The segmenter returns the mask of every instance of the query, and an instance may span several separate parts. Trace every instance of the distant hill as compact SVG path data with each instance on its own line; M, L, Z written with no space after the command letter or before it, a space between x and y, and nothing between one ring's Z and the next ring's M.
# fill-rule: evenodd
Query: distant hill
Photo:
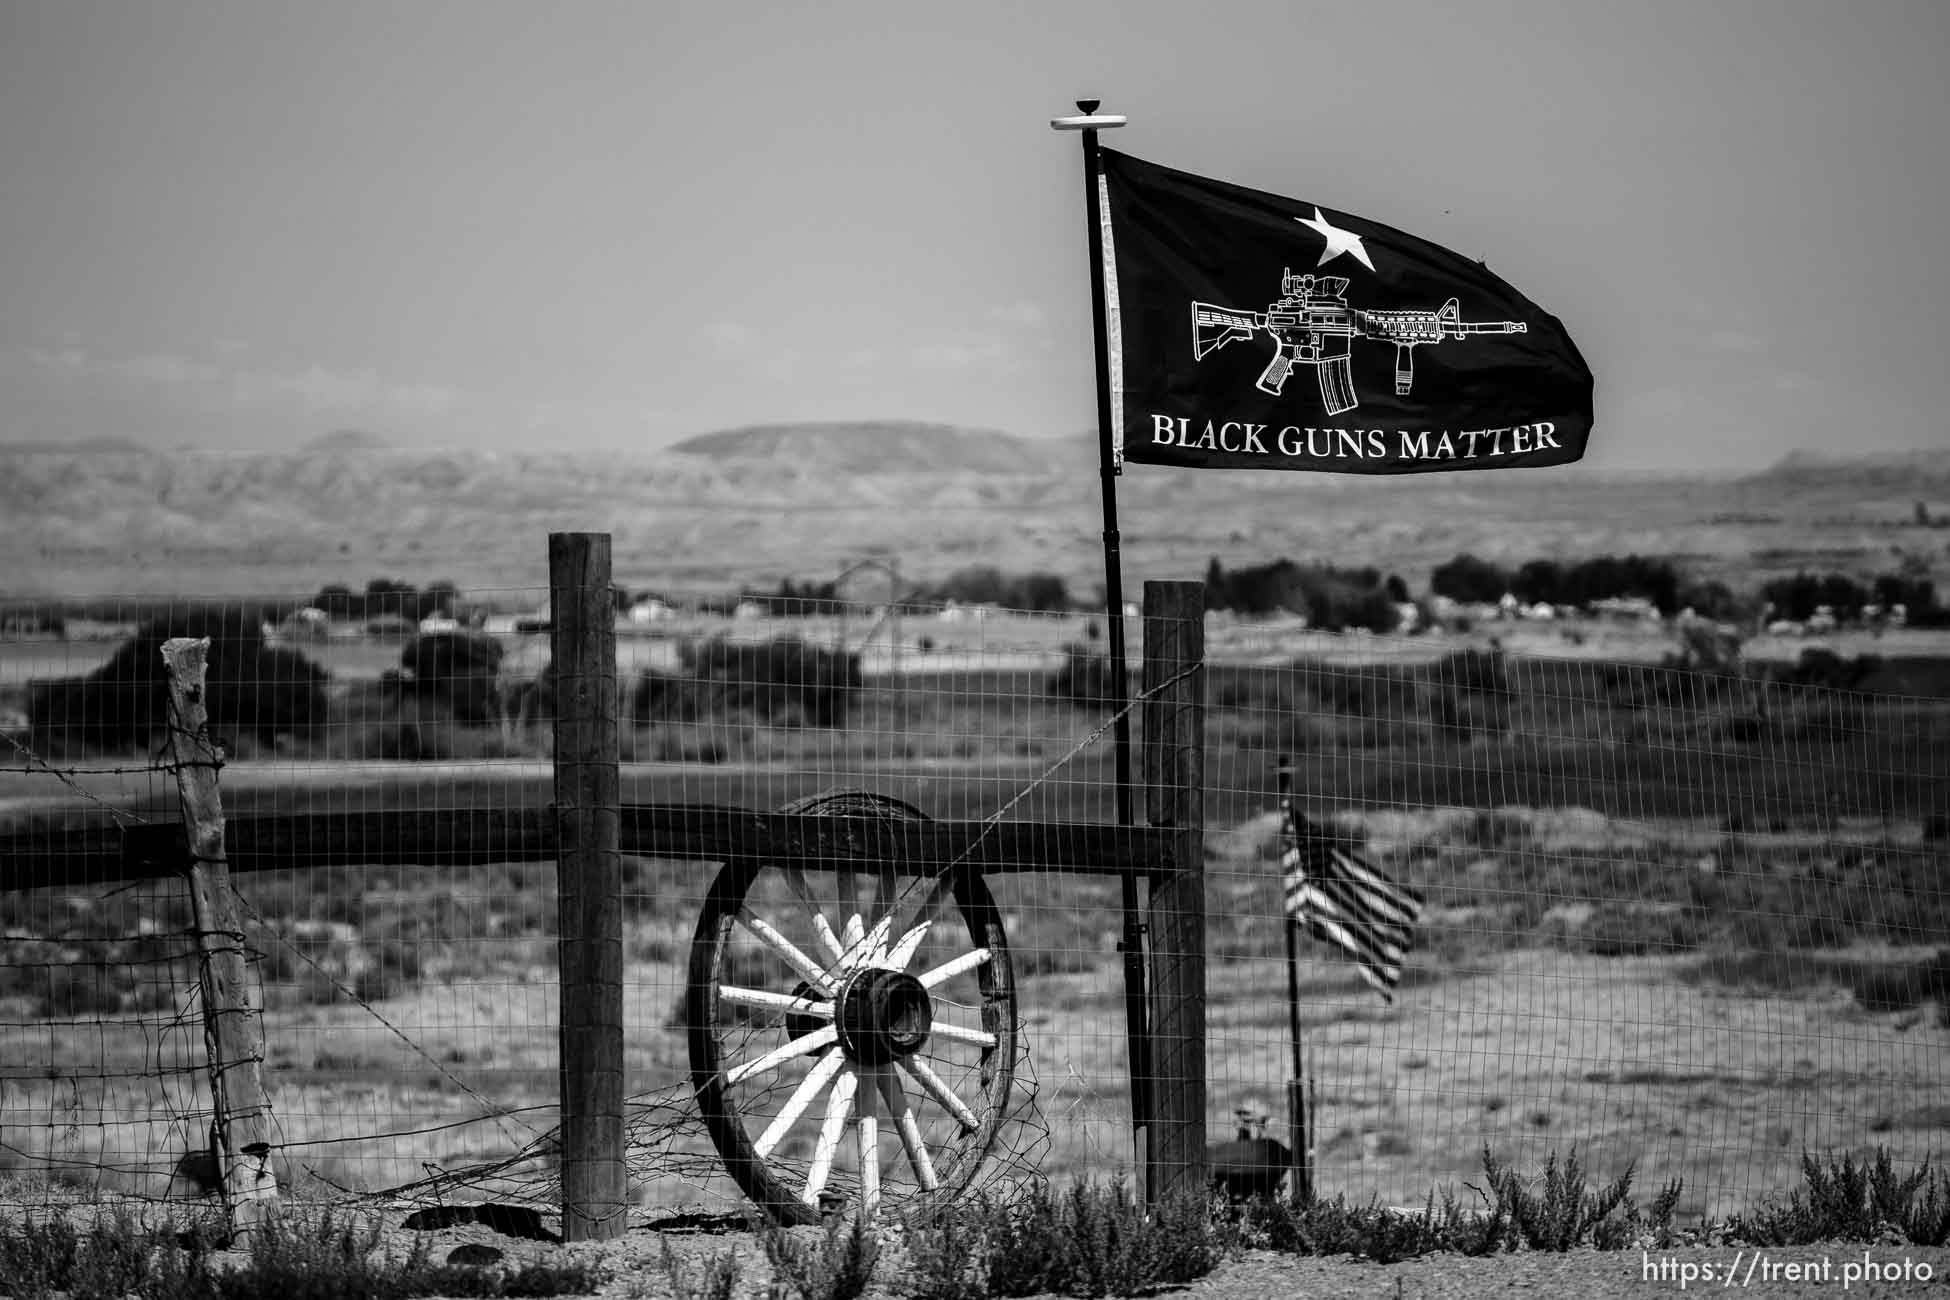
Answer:
M317 436L304 443L299 450L300 454L380 450L390 448L391 442L381 435L366 431L353 429L338 429Z
M764 462L783 468L851 474L913 473L1045 474L1052 466L1049 446L995 430L929 423L891 420L759 425L697 435L671 445L670 452L708 458L721 464Z
M1794 451L1755 478L1775 486L1837 487L1926 493L1950 490L1950 447L1855 455L1808 451Z
M151 449L129 438L110 436L70 440L48 439L0 442L0 452L53 452L90 455L101 454L148 454Z
M326 435L300 451L145 451L114 439L0 446L0 594L305 594L328 582L360 585L376 577L453 581L465 588L546 590L547 535L558 530L610 532L619 581L631 586L717 591L833 576L865 556L894 556L904 580L926 582L971 565L1060 574L1080 594L1102 583L1102 505L1094 436L1079 431L1045 439L913 420L768 425L703 434L672 447L616 449L432 449L393 445L349 429ZM1950 505L1950 451L1842 461L1803 455L1742 481L1550 472L1374 477L1136 467L1116 481L1127 589L1151 577L1197 578L1216 557L1229 569L1276 560L1378 567L1417 583L1462 551L1512 567L1541 556L1662 555L1679 558L1693 574L1741 585L1806 568L1872 574L1892 567L1891 545L1940 556L1940 534L1903 530L1919 500L1937 517Z

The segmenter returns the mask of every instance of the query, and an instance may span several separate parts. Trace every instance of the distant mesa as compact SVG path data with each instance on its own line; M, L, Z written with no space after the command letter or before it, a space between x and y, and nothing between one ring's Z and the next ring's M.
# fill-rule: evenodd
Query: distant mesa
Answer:
M337 429L313 438L301 446L300 451L306 453L356 452L388 449L392 445L385 437L371 432L353 429Z
M672 444L669 450L731 466L761 461L782 469L853 474L916 473L1045 474L1052 464L1049 444L989 429L913 421L872 421L768 424L705 433Z
M0 452L54 452L91 455L112 454L148 454L152 449L130 438L114 436L101 436L86 438L60 439L40 439L17 441L0 441Z
M1769 483L1823 486L1883 487L1897 491L1920 490L1950 486L1950 448L1930 448L1850 455L1806 450L1793 451L1755 477Z

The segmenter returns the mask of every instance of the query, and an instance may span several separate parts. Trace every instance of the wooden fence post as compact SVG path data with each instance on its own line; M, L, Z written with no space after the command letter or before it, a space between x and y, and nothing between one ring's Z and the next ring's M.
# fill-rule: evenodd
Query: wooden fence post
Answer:
M551 642L554 700L554 803L559 840L558 895L560 994L561 1193L564 1240L613 1240L627 1228L628 1180L625 1160L622 899L618 722L619 698L610 538L607 534L553 533L549 539Z
M1207 1180L1205 1016L1205 880L1203 856L1204 584L1197 582L1145 582L1143 602L1142 729L1141 769L1149 824L1172 829L1174 866L1170 875L1154 883L1149 902L1152 1064L1154 1075L1152 1131L1147 1160L1146 1190L1152 1202L1177 1195L1205 1196Z
M169 677L170 702L168 739L190 851L189 882L199 953L199 981L213 1101L211 1148L230 1232L247 1235L276 1212L278 1189L270 1164L273 1116L260 1071L265 1056L261 1004L253 1005L240 911L230 887L225 849L225 824L217 778L222 754L209 733L205 689L210 639L172 638L161 649Z

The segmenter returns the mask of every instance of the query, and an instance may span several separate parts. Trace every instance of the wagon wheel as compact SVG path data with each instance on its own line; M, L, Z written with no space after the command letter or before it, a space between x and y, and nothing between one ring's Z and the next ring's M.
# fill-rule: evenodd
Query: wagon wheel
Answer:
M961 868L935 879L845 865L736 863L719 871L705 902L692 947L686 1005L692 1078L701 1114L728 1171L748 1197L781 1224L814 1223L837 1203L856 1202L871 1216L883 1203L952 1199L968 1188L997 1139L1013 1080L1016 1050L1016 1014L1013 978L999 911L978 872ZM919 821L925 815L897 799L842 791L796 801L781 812Z

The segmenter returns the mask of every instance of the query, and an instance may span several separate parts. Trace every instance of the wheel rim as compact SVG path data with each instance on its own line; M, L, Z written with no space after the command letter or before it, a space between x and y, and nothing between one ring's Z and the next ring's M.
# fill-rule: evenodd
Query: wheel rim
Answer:
M693 943L687 1001L692 1075L702 1117L728 1171L746 1195L781 1223L810 1222L848 1202L873 1215L885 1204L951 1199L970 1188L997 1139L1011 1089L1016 1052L1014 986L1000 915L979 873L963 869L932 879L814 863L727 865L712 883ZM787 812L919 819L919 811L885 797L847 793L787 805Z

